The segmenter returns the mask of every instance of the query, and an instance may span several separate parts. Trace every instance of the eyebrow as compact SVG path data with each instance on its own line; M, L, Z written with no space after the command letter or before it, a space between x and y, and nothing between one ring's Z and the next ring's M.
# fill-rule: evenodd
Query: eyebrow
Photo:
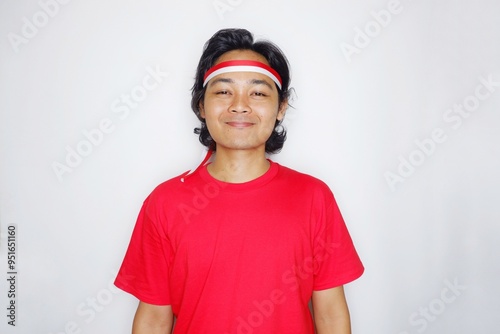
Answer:
M211 86L215 85L215 84L220 82L227 83L234 83L234 80L229 78L220 78L216 79L210 80L209 85Z
M264 85L268 87L270 89L272 89L272 87L267 81L260 79L253 79L249 81L251 82L250 83L254 85Z
M254 85L264 85L271 89L272 89L272 87L267 81L260 79L251 79L253 80L249 80L248 83ZM227 83L232 83L236 82L232 79L230 78L217 78L219 79L211 80L209 84L210 86L215 85L215 84L220 82Z

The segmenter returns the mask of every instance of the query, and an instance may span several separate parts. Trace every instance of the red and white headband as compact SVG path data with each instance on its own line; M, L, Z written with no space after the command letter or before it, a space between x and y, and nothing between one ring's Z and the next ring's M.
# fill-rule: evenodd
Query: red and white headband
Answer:
M261 62L249 60L232 60L219 63L208 70L205 74L204 78L203 87L205 87L210 80L214 77L221 74L225 73L236 72L255 72L263 74L267 76L273 80L281 90L282 85L282 81L280 75L273 69L269 66Z

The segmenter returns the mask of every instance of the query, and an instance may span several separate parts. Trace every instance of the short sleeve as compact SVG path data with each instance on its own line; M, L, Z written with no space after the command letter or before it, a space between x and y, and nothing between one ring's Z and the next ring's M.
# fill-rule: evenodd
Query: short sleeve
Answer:
M125 256L118 274L115 281L115 285L119 288L133 295L143 302L156 305L170 305L169 274L168 265L171 252L169 244L160 220L162 216L157 211L161 205L157 205L150 196L146 200L141 209Z
M332 194L325 205L326 209L317 216L318 221L316 227L313 250L314 250L314 290L323 290L343 285L352 281L360 277L365 270L355 248L352 240L337 204Z

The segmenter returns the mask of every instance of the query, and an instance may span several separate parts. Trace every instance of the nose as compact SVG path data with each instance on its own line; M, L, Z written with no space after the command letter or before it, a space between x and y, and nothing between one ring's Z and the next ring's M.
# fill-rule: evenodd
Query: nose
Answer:
M233 113L246 113L251 111L250 107L248 103L248 99L244 94L240 94L236 94L235 93L231 104L229 108L229 111Z

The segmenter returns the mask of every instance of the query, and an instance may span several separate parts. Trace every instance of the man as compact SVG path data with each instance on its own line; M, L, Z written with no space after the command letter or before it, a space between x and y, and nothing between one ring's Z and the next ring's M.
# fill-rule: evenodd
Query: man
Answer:
M133 334L175 333L300 334L319 333L350 333L350 317L342 286L359 277L364 270L331 192L324 182L280 165L266 158L266 153L276 153L282 148L286 135L281 125L288 105L290 77L288 63L280 49L270 42L254 42L252 34L242 29L225 29L216 33L206 44L198 66L192 93L192 108L201 122L201 128L195 130L204 144L214 156L212 163L202 163L194 172L182 174L159 185L144 202L126 255L115 284L140 299L133 325ZM312 298L314 321L308 307Z

